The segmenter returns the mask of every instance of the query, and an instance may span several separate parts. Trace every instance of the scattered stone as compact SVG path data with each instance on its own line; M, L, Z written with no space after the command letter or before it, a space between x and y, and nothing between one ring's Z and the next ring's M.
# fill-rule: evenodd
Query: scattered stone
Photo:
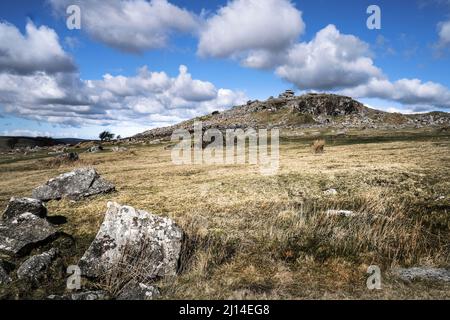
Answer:
M325 191L324 192L325 195L330 196L334 196L338 194L337 190L333 188L331 188Z
M77 200L94 195L112 192L115 188L113 184L105 180L92 168L81 168L61 175L48 181L46 184L40 186L33 190L33 197L42 201L57 200L67 197L72 200Z
M154 286L147 285L142 283L131 282L122 289L120 294L118 295L117 300L152 300L158 298L160 295L159 289Z
M402 280L407 282L418 281L427 281L446 282L446 283L450 282L450 270L441 268L417 267L401 269L394 270L394 274L395 274Z
M122 264L128 267L128 263L147 266L141 270L143 279L151 279L168 275L176 275L183 237L183 232L171 219L157 216L150 213L127 206L122 206L113 202L109 202L105 218L96 237L81 259L79 263L83 275L90 277L98 277L105 274L109 270ZM135 257L127 262L128 257L132 258L137 254L142 261L136 261Z
M120 147L116 146L112 148L112 151L115 152L125 152L129 150L125 147Z
M11 198L7 207L2 216L3 219L10 219L18 216L26 212L28 212L42 218L45 218L47 214L47 210L41 201L36 199L30 198L16 198Z
M327 210L326 214L328 215L326 216L333 216L350 217L355 217L356 215L356 213L352 211L348 210Z
M57 156L58 159L65 161L74 162L79 160L79 157L78 153L74 152L69 152L71 153L64 153Z
M100 290L98 291L88 291L69 294L63 295L51 295L46 298L49 300L70 300L77 301L92 300L90 301L97 300L109 300L110 298L107 292Z
M57 237L58 233L54 226L45 219L41 218L30 212L25 212L11 219L4 219L0 221L0 250L8 254L20 255L25 254L30 250L39 245L47 242Z
M18 279L23 280L34 283L39 282L43 278L44 278L46 273L57 256L58 253L56 249L53 248L48 251L41 254L32 256L24 262L22 264L17 271L17 275Z
M88 151L85 152L92 153L97 153L103 150L103 147L101 146L95 145L93 146L86 150Z

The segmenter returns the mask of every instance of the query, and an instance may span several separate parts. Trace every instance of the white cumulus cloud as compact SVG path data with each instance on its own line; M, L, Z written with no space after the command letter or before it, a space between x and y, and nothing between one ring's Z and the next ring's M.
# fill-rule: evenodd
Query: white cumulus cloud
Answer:
M352 35L341 34L334 25L330 25L318 32L313 40L307 43L301 43L297 44L288 50L284 63L276 68L276 74L282 78L294 84L300 89L309 89L328 90L355 86L366 82L372 78L376 78L380 77L382 73L380 69L375 67L369 53L369 46L364 42Z
M207 19L200 31L198 49L198 54L203 57L228 57L242 59L243 64L256 67L268 67L277 54L296 41L299 36L304 32L305 25L302 19L302 13L288 0L235 0L230 2L225 6L219 9L217 13Z
M441 47L441 48L450 46L450 21L445 21L447 22L443 22L438 25L438 33L439 39L438 46Z
M49 0L50 4L58 14L65 16L65 10L70 5L78 5L81 10L82 23L81 29L86 31L91 37L112 47L129 52L141 52L146 50L165 47L172 32L182 32L191 33L197 30L199 23L199 19L195 14L174 5L165 0L125 0Z
M342 93L357 98L363 97L387 99L390 100L395 101L418 108L429 107L450 108L450 90L446 87L440 84L432 82L423 82L418 79L402 79L392 82L387 79L372 79L369 83L361 85L351 89L343 90Z
M76 69L71 57L64 51L59 43L59 38L55 31L47 27L43 26L38 28L30 20L26 25L25 34L22 34L15 26L5 22L0 22L0 72L4 71L12 73L23 74L28 74L40 71L51 73L72 71Z

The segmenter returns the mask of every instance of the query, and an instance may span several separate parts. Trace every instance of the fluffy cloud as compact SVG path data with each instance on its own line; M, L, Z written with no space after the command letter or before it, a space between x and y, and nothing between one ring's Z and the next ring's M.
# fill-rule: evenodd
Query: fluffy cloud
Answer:
M289 0L233 0L206 21L201 30L198 48L199 55L205 57L228 57L242 59L244 64L254 67L268 67L277 54L296 41L299 36L304 32L305 26L300 13Z
M165 72L151 72L145 67L141 68L136 75L132 77L105 75L102 80L90 80L82 81L76 73L51 75L41 72L30 75L0 74L0 104L6 113L29 119L73 126L96 125L138 125L151 127L156 123L160 125L168 125L216 110L222 110L236 104L242 103L248 99L243 93L225 89L217 88L210 82L193 79L185 66L180 66L179 74L175 77L169 77Z
M60 45L58 37L55 31L44 26L37 28L30 20L26 26L25 34L24 35L14 26L5 22L0 22L0 71L19 74L28 74L43 70L47 73L66 72L75 70L75 66L70 56L66 54Z
M24 36L15 27L6 23L0 23L0 109L2 115L11 115L52 124L60 124L70 126L92 126L105 125L118 127L125 126L139 128L167 125L245 102L247 98L244 93L216 87L211 82L193 79L186 66L180 66L178 75L172 78L164 72L152 72L145 66L139 69L136 75L127 77L120 75L115 76L107 74L100 80L81 80L72 59L63 51L55 31L44 26L37 28L33 23L29 22ZM136 5L149 6L170 6L166 1L158 0L150 3L142 1L132 1L120 2L121 6ZM96 3L94 0L85 3Z
M382 74L381 70L374 66L373 60L370 58L368 45L354 36L341 34L334 25L330 25L318 32L313 40L307 43L301 43L294 46L288 50L287 56L285 62L276 69L276 74L282 78L294 84L300 89L308 89L327 90L350 87L365 83L372 78L379 78Z
M448 22L443 22L438 25L438 34L439 38L438 45L439 48L442 48L450 46L450 21L446 21Z
M150 49L166 47L171 31L183 32L195 32L199 26L198 17L188 11L171 4L164 0L153 0L149 2L144 0L130 0L126 1L116 0L48 0L57 13L65 16L65 11L68 6L75 4L80 6L82 18L82 30L86 30L88 34L95 39L115 48L129 52L141 52Z
M431 106L443 108L450 108L450 91L443 85L432 82L427 82L423 83L420 79L401 79L392 83L387 79L372 79L369 83L342 91L342 93L356 98L361 97L369 97L385 99L400 102L406 105L414 106L415 109L421 109L426 110ZM424 109L427 105L429 107Z

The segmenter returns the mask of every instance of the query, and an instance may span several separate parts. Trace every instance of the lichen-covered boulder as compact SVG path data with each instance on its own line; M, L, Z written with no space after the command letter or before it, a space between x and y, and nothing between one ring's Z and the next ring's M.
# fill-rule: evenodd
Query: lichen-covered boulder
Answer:
M68 198L74 200L79 200L83 198L98 194L107 193L115 190L114 185L101 177L94 168L80 168L61 175L55 178L51 179L45 184L40 186L33 190L33 197L42 201L57 200L64 198Z
M58 235L57 229L50 223L47 220L29 212L25 212L13 218L0 220L0 251L11 255L20 255L25 254L36 246L56 238Z
M16 198L12 197L10 201L2 216L2 219L10 219L18 216L26 212L28 212L42 218L45 218L47 214L47 210L41 201L37 199L29 198Z
M41 279L46 277L46 273L50 268L53 262L56 258L58 253L56 249L53 248L48 251L41 254L32 256L23 262L20 266L17 271L17 276L19 280L25 280L29 282L38 283Z
M102 277L115 268L122 268L122 271L135 270L140 272L141 279L151 279L168 275L176 275L182 244L183 232L171 219L157 216L153 214L127 206L122 206L113 202L109 202L105 218L95 239L83 256L79 263L83 275L90 277Z

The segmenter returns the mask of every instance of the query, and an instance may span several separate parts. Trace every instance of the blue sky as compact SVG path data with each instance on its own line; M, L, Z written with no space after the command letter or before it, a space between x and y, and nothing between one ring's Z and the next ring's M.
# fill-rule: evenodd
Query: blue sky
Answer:
M125 137L153 127L167 125L218 109L224 109L248 99L263 99L289 88L299 91L326 91L350 95L373 107L391 111L416 112L435 110L449 111L450 103L450 0L386 1L345 0L341 1L319 0L261 0L205 1L130 0L126 6L122 1L70 0L7 0L0 3L0 135L50 135L54 137L71 137L94 138L105 128ZM66 26L66 7L75 3L81 8L82 30L69 30ZM381 30L369 30L366 25L368 6L373 4L381 8Z

